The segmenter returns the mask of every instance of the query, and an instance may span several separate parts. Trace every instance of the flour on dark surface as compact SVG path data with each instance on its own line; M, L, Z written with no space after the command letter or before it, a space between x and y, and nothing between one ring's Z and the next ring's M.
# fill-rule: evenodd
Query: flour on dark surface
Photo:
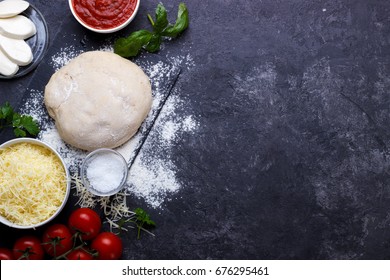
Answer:
M191 114L177 116L176 111L181 110L184 104L179 91L175 90L173 94L166 100L167 81L172 80L174 74L181 65L187 69L194 65L191 55L166 58L168 63L162 61L150 62L142 57L135 61L151 79L153 94L153 102L151 111L138 132L132 139L116 149L129 161L133 163L130 169L128 181L128 191L137 197L144 200L150 207L161 208L162 203L182 187L182 183L176 179L176 168L169 155L175 140L181 137L182 133L195 133L198 126L198 123ZM31 115L40 123L41 131L37 138L52 146L61 154L69 169L73 174L77 174L80 164L88 153L67 145L60 137L53 121L48 115L43 102L43 92L35 89L29 89L29 97L19 110L23 113ZM70 46L63 48L51 57L50 64L55 72L82 52ZM160 105L166 102L143 148L137 158L135 158L144 138L143 136L154 123ZM111 51L110 47L105 47L101 50Z

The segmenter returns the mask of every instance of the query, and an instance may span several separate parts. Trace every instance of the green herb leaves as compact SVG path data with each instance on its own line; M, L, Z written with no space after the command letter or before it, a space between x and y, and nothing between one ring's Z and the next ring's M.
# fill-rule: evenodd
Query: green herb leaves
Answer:
M129 57L136 56L139 52L143 46L147 45L151 39L153 34L147 30L138 30L140 31L133 32L129 37L125 38L121 38L117 39L114 45L114 52L123 57Z
M128 232L128 228L126 226L127 222L132 224L131 228L136 228L137 230L137 239L140 239L141 235L141 231L143 231L153 236L155 236L153 233L148 230L149 229L156 226L155 222L150 218L150 216L144 209L140 208L137 208L133 211L131 211L132 214L127 218L123 217L119 219L120 220L114 222L107 218L107 219L110 224L110 229L114 234L113 228L120 231L119 232L115 234L118 234L122 233L124 231Z
M31 116L23 115L22 115L15 113L14 115L12 124L14 128L14 133L16 137L24 137L28 134L26 132L33 136L36 136L39 132L40 131L37 123L35 122Z
M140 236L140 233L143 228L145 225L150 226L154 226L156 225L154 221L151 220L150 216L146 211L141 208L136 208L134 211L136 216L136 220L135 222L137 227L138 233L137 237L139 240Z
M16 113L7 101L3 106L0 106L0 129L6 127L13 127L14 135L17 137L23 137L27 136L27 133L33 136L36 136L40 130L38 125L36 121L32 117L27 115L23 115Z
M141 30L134 32L126 38L118 38L114 44L114 52L123 57L132 57L137 55L142 48L149 52L157 52L160 48L163 37L169 37L174 38L181 34L189 25L189 20L187 7L184 3L180 3L178 9L178 13L175 25L169 24L167 12L162 3L159 3L155 12L155 21L149 13L148 18L153 28L153 32L146 30Z
M144 224L152 226L155 226L155 222L151 220L150 216L146 211L141 208L136 208L134 211L136 215L137 221Z
M188 11L184 3L180 3L179 6L177 19L175 25L170 25L165 28L162 32L162 35L165 36L174 38L176 37L188 27L189 23Z
M148 13L148 17L153 27L154 32L157 34L161 34L162 31L167 27L169 23L167 17L167 12L164 6L160 3L159 3L156 9L155 16L156 20L157 21L153 22L152 18Z

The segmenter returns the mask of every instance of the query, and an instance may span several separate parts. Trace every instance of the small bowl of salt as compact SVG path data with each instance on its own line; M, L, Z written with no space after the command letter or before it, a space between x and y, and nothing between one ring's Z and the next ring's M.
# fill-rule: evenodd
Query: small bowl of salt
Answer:
M124 159L122 155L114 150L105 148L100 148L88 154L81 165L81 178L84 185L91 193L100 196L110 196L115 194L122 190L126 183L128 172L128 168L126 160Z

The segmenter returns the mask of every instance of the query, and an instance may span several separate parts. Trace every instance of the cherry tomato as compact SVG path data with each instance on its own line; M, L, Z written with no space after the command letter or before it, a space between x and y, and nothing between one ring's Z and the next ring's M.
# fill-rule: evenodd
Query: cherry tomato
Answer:
M79 232L81 233L81 238L84 240L91 240L96 237L99 233L101 228L101 220L98 214L94 211L88 208L79 208L71 213L68 221L68 225L72 233Z
M73 251L68 254L67 254L66 258L69 260L92 260L93 258L92 254L89 253L83 249L80 248Z
M98 252L98 256L97 258L101 260L116 260L120 258L122 254L122 242L120 238L116 235L110 232L102 232L92 241L91 248L97 251Z
M47 254L53 257L56 257L62 255L68 251L72 249L73 243L72 239L72 235L69 229L65 225L61 224L53 224L45 230L42 239L44 249Z
M40 240L36 237L32 236L25 236L16 240L16 241L13 248L13 255L15 259L20 259L39 260L43 259L44 253Z
M11 250L6 248L0 248L0 260L14 260L13 255Z

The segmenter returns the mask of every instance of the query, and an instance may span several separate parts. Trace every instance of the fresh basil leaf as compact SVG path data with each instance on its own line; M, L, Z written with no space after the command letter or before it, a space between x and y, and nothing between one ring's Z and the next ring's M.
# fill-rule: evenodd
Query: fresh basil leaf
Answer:
M169 24L167 16L167 12L165 8L162 3L159 3L157 6L155 14L156 19L153 26L154 32L159 33L161 33L168 25Z
M149 52L154 53L152 52L157 52L160 48L161 42L162 40L161 35L155 33L152 37L148 44L145 47L145 49Z
M180 3L179 5L177 18L175 24L176 25L170 25L166 28L165 28L161 34L164 36L171 37L173 38L178 36L180 34L187 28L189 24L189 20L188 11L186 6L184 3Z
M141 30L134 32L129 36L126 38L120 38L115 41L114 46L114 52L119 55L123 57L132 57L137 55L143 46L147 45L151 39L153 34L153 33L147 30Z
M114 52L119 55L123 57L129 57L136 56L140 50L141 50L142 46L139 41L133 40L135 41L128 40L128 38L120 38L115 41L114 46Z
M114 52L123 57L132 57L138 55L142 48L149 52L157 52L160 48L163 37L169 37L173 38L179 35L188 27L189 23L188 11L186 6L183 2L179 4L177 17L175 25L169 24L167 12L162 3L158 3L155 13L155 22L150 14L147 15L149 20L153 27L153 32L146 30L142 30L132 33L129 37L117 39L114 44Z

